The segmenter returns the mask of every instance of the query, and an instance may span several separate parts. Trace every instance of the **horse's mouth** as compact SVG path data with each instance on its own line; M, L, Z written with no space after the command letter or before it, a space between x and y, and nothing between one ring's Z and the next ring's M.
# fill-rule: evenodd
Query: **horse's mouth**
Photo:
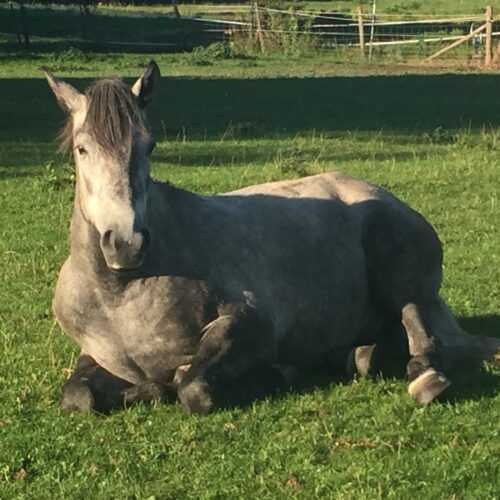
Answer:
M119 274L125 274L130 273L134 271L136 271L141 268L144 262L143 258L137 265L131 266L123 266L117 263L113 263L108 266L108 267L111 271L116 273Z

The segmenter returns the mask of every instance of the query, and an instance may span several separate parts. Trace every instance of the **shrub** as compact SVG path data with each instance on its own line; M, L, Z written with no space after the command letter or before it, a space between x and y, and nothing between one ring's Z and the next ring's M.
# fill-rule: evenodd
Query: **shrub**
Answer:
M234 54L231 48L227 43L221 42L216 42L206 46L201 46L195 47L189 55L189 61L191 64L203 66L204 65L212 65L216 62L221 60L234 58Z

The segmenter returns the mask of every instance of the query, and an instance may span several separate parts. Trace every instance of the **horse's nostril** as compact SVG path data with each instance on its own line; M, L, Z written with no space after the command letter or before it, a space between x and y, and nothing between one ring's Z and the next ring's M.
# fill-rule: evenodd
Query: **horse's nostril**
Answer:
M102 239L102 246L105 247L110 247L108 246L114 247L114 242L115 238L114 233L112 230L108 230L103 234Z
M148 230L142 229L139 231L135 231L131 234L127 235L127 239L122 237L119 230L109 229L101 235L101 247L108 266L114 270L126 270L135 269L141 266L144 260L146 250L150 242L150 235Z

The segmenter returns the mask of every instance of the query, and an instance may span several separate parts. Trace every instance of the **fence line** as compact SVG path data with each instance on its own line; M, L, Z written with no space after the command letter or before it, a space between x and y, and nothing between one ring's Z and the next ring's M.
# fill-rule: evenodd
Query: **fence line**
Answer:
M297 15L309 17L321 17L325 19L343 20L349 17L354 18L356 14L350 11L335 11L334 14L329 15L323 11L311 10L285 10L258 6L259 11L267 11L289 15ZM412 19L422 19L431 22L444 19L445 14L418 14L402 12L403 13L377 13L377 18L394 18L399 19L403 18L408 19L410 23ZM196 13L200 15L214 13L220 14L241 13L252 13L252 8L248 6L239 6L235 5L231 7L211 5L210 7L204 8L201 7ZM458 21L462 21L484 19L480 14L472 14L466 12L462 13L457 13L450 19Z
M398 40L382 42L373 42L373 46L383 46L398 45L409 44L428 43L448 41L458 40L464 38L461 34L460 36L445 36L438 38L437 37L421 39L405 40ZM500 36L500 31L498 32L493 32L491 36ZM360 43L350 44L355 47L359 47ZM479 35L482 39L486 35Z
M451 19L433 20L435 21L428 20L411 22L413 21L389 22L377 22L373 23L367 20L366 24L371 26L372 24L376 27L393 26L416 24L440 24L440 27L451 27L458 21ZM197 22L222 24L240 26L251 26L253 23L240 21L233 21L214 19L207 19L183 16L183 19ZM311 28L353 28L358 26L358 23L333 24L314 24ZM463 18L467 21L484 21L484 17L472 17L470 18ZM495 22L500 21L500 16L496 19L494 19ZM315 31L308 31L313 34L319 34ZM257 9L260 11L263 9L259 8ZM380 36L381 34L376 35Z
M460 18L449 18L429 19L414 21L392 21L384 22L367 20L366 24L371 26L372 24L376 27L415 25L424 24L441 25L449 27L454 26L452 24L479 21L484 21L484 16L472 16ZM197 21L207 23L217 23L231 25L251 26L253 23L238 21L233 21L214 19L199 18L184 16L183 19L188 19L192 21ZM358 27L358 22L349 22L340 24L314 24L312 28L350 28ZM261 7L257 7L257 11L270 11L282 13L290 15L295 15L296 13ZM347 20L344 18L332 17L321 15L320 18L322 19ZM493 19L493 22L500 21L500 15ZM316 31L314 34L318 34Z
M240 26L251 26L251 23L247 22L233 21L219 20L205 19L189 17L183 17L183 19L184 19L197 22L210 23L222 24Z
M203 24L204 28L199 30L190 28L184 33L201 33L226 34L250 30L255 36L264 52L264 41L262 34L270 35L275 34L309 35L320 39L333 37L335 41L350 46L364 45L361 41L365 34L364 29L378 29L375 40L370 44L374 46L384 46L455 41L462 43L470 39L482 41L486 36L486 51L490 53L486 61L491 60L492 52L492 38L500 35L499 31L493 32L493 23L500 21L500 16L494 17L490 9L486 8L486 29L473 29L475 23L485 22L485 16L462 14L444 17L422 14L377 14L375 21L370 14L363 14L360 9L357 16L350 12L324 12L299 10L295 11L261 7L253 0L251 6L236 6L229 8L225 6L215 6L196 12L197 17L182 16L182 20ZM300 18L313 18L316 22L311 25L298 24L298 29L274 29L264 24L268 16L260 18L260 14L278 14ZM146 42L104 41L108 45L151 46L173 46L176 42ZM215 14L221 17L225 14L239 15L241 20L215 18L199 18L199 14ZM400 27L416 26L415 30L423 32L420 36L407 32L392 32L391 28ZM444 31L450 33L454 27L462 31L463 35L439 34ZM443 53L460 43L454 43L439 53ZM179 46L186 47L186 39L179 40ZM181 25L177 30L181 33L180 37L185 37L182 33L184 29ZM464 33L469 23L471 24L470 33ZM85 33L82 42L87 42ZM50 38L35 36L37 39ZM164 14L158 16L171 17ZM358 39L361 43L353 43ZM176 29L172 32L175 36Z
M420 15L402 14L393 17L404 18L424 18L419 20L390 21L384 22L375 22L375 25L380 24L424 23L447 22L455 22L481 20L485 17L477 14L469 15L465 15L458 17L452 17L444 18L443 15L434 17L432 15L424 14ZM278 13L286 15L317 18L335 20L345 20L349 18L355 19L355 15L351 12L343 12L337 11L333 14L329 14L321 11L289 11L264 7L258 7L258 10L263 11ZM377 17L385 17L388 15L377 13Z
M484 16L482 17L467 18L453 19L449 19L429 20L431 19L416 21L393 21L385 22L375 21L373 26L392 26L405 25L434 24L432 25L441 24L448 24L450 25L460 23L479 21L484 21ZM321 25L315 24L314 26L318 27L322 26L325 27L329 26L334 27L344 27L351 26L349 27L357 26L357 23L353 22L354 23L336 24L327 24ZM370 26L372 24L371 19L369 22ZM500 20L500 16L499 18L496 20Z

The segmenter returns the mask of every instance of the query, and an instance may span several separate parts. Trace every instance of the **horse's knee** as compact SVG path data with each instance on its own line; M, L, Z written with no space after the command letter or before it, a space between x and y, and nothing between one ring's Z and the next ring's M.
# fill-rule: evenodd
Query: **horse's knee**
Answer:
M178 390L178 397L183 407L193 413L206 414L212 411L215 408L213 395L211 394L210 387L204 379L200 377L197 377L185 383L182 382Z
M63 386L61 398L61 404L64 409L70 411L77 411L86 412L94 410L95 402L94 397L89 387L79 380L73 380L69 379Z

